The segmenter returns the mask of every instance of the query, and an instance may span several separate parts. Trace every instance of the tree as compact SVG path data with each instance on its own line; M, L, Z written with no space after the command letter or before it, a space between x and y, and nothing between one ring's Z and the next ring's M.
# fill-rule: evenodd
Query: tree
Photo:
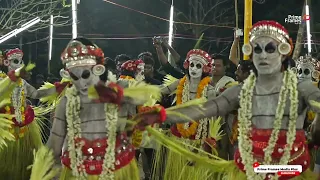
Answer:
M61 26L68 25L71 18L67 16L63 16L67 13L69 13L70 8L67 8L64 4L63 6L64 1L60 0L5 0L0 2L0 12L1 16L0 19L0 30L1 28L0 34L3 34L14 29L31 20L37 17L41 18L41 22L34 26L28 29L29 32L35 31L41 29L49 27L50 17L52 14L54 17L54 26Z

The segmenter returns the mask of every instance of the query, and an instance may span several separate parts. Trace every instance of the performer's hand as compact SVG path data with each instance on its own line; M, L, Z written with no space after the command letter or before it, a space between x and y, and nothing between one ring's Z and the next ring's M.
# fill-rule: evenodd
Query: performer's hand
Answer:
M209 153L212 154L212 149L217 147L217 144L215 139L213 138L206 138L204 144L203 142L203 147L204 151Z
M103 103L112 103L120 105L123 98L123 88L118 85L114 83L111 83L108 85L101 81L96 85L94 87L98 95L98 99L95 99L96 102Z
M133 120L137 122L136 128L140 130L145 130L145 127L151 125L158 123L163 123L166 119L166 113L165 109L161 106L157 105L158 106L148 107L143 107L144 109L142 112L135 116Z
M26 80L30 79L31 75L30 72L26 71L26 66L24 66L20 68L15 70L12 70L8 72L8 76L11 80L12 81L16 82L19 78L26 79Z

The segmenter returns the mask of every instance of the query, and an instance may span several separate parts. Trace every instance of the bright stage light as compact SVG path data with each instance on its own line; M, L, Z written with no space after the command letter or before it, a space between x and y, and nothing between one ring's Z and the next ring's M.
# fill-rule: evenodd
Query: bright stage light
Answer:
M49 34L50 32L49 37L49 61L51 61L52 57L52 50L53 36L53 15L51 15L50 18L50 30Z
M36 18L35 18L32 20L22 25L21 28L18 28L8 33L0 38L0 44L15 36L21 32L40 22L40 18L38 17Z

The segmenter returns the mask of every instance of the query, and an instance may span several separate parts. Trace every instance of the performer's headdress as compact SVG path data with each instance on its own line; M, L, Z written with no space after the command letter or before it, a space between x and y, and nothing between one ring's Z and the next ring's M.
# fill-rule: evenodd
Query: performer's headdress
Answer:
M265 21L260 21L254 24L249 34L249 41L252 42L257 38L263 36L271 37L272 38L279 42L278 48L279 52L283 55L291 55L291 54L293 50L293 44L291 39L290 39L288 31L280 24L278 23L279 22L263 20ZM251 55L252 53L252 46L249 44L244 44L242 48L243 53L246 55Z
M319 62L315 59L308 55L304 55L306 56L300 56L298 60L296 60L296 67L298 68L294 70L296 70L298 74L300 74L304 73L305 68L308 68L311 74L312 78L319 80L320 76L320 66Z
M199 61L202 65L203 63L203 72L208 73L210 73L212 69L212 59L210 55L206 52L202 50L198 49L193 49L188 52L187 57L184 63L183 67L186 69L190 68L189 67L190 61L193 60Z
M134 72L139 71L137 70L144 68L141 66L144 66L144 62L140 59L138 60L129 60L125 62L121 65L121 70L123 71L127 71Z
M5 66L9 66L10 65L10 61L15 60L23 61L23 51L17 48L15 49L11 49L7 51L5 55L5 59L3 63Z
M99 47L88 40L84 38L76 38L78 39L71 40L61 55L61 59L63 64L65 65L65 69L67 70L74 67L90 66L94 66L93 69L93 73L97 75L101 75L103 74L105 70L104 63L104 55L103 51ZM67 71L62 71L64 72L59 72L62 73L67 73ZM62 76L63 76L68 74L62 74Z
M86 44L80 41L83 39L75 39L70 42L69 43L64 51L61 56L61 59L63 63L66 67L67 69L78 66L93 66L99 64L104 64L104 54L102 50L96 45L92 43L91 44L93 45L83 45Z

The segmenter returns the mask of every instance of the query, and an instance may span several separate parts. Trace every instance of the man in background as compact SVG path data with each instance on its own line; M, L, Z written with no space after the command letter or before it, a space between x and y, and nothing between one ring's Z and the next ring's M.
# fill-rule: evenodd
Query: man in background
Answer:
M212 79L212 85L215 87L216 95L218 95L222 92L219 92L229 83L234 82L234 79L226 75L226 68L227 70L229 60L225 59L227 58L223 56L218 54L219 55L212 55L213 62Z
M121 55L117 55L115 58L115 62L116 66L117 75L119 78L121 71L121 65L125 62L132 59L131 57L125 54L119 54Z

